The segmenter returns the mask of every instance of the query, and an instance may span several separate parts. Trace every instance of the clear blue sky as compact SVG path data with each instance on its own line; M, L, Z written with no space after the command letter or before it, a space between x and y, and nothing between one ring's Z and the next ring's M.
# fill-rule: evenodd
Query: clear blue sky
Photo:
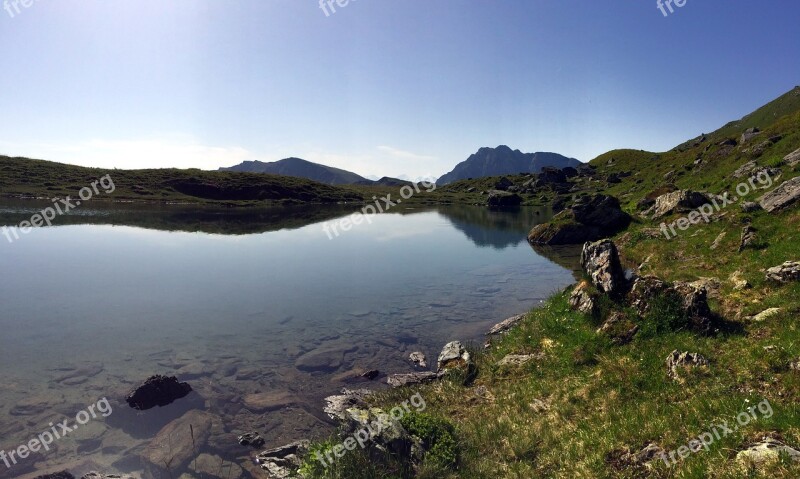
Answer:
M554 151L586 161L609 149L625 147L662 151L741 116L800 84L800 1L691 0L665 18L652 0L602 1L576 0L356 0L327 17L316 0L39 0L29 7L0 12L0 111L3 119L0 153L104 167L196 167L210 169L249 160L274 161L291 155L348 169L364 175L441 175L480 147L504 144L526 151Z

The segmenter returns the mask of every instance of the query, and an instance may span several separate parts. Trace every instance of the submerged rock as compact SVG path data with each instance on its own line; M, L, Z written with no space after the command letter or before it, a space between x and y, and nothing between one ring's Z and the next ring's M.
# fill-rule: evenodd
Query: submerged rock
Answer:
M147 410L157 406L162 407L170 404L177 400L187 396L192 390L191 386L186 382L180 383L176 377L169 377L158 375L151 377L129 394L126 400L130 407L139 410Z
M261 447L265 444L265 440L262 438L258 432L251 432L238 436L237 440L239 444L243 446L249 446L255 448Z
M38 476L34 479L76 479L73 475L67 471L60 472Z

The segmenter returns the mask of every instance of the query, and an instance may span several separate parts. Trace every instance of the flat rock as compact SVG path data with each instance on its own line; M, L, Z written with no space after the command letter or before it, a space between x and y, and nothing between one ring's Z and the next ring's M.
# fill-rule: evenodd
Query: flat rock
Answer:
M789 166L794 166L800 163L800 149L798 149L787 155L783 160L784 163Z
M394 374L388 376L387 383L394 388L424 383L434 381L439 379L443 376L439 373L429 372L412 372L414 373Z
M249 394L244 396L243 401L246 408L253 412L260 413L279 410L295 404L296 402L296 396L286 391L270 391L268 392Z
M521 355L509 354L496 364L499 366L520 366L525 364L531 361L541 358L541 355L530 354L526 355Z
M263 452L257 456L256 460L262 469L267 472L269 478L274 479L289 479L295 476L296 471L300 467L303 455L307 453L310 443L307 441L299 441L284 446L268 450Z
M772 438L767 438L758 443L753 445L737 454L736 460L747 464L762 465L765 463L778 460L782 454L788 456L791 460L796 462L800 461L800 451Z
M685 211L702 206L710 202L708 197L704 194L688 190L679 190L662 195L656 198L653 214L653 219L657 219L673 213Z
M782 210L794 204L800 197L800 177L796 177L782 183L782 184L770 192L758 199L760 206L765 210L770 213Z
M800 280L800 262L794 261L788 261L779 266L769 268L766 272L766 279L783 283L786 283Z
M153 477L165 477L168 465L171 470L183 470L199 451L204 450L212 433L212 429L221 427L222 422L220 418L204 411L192 410L167 425L158 432L141 454L142 460Z
M340 395L329 396L325 399L326 405L322 411L334 420L344 421L347 419L346 410L350 408L359 408L366 407L366 398L374 392L367 389L349 390L351 389L343 389Z
M199 455L190 462L189 468L200 477L213 477L237 479L241 478L243 473L242 468L235 463L230 461L224 461L221 457L204 453Z
M526 314L521 314L506 319L499 323L493 326L486 334L488 336L502 334L506 333L515 327L525 318Z
M752 317L752 320L758 322L763 321L772 317L782 312L781 308L770 308Z
M325 347L311 351L297 358L295 362L295 366L298 370L306 372L333 372L339 369L343 365L345 354L351 353L358 350L358 346L350 345L352 346L339 346Z

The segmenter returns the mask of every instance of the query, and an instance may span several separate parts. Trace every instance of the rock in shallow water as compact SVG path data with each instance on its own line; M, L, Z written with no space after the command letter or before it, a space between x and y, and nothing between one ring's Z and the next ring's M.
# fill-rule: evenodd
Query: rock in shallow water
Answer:
M158 375L149 378L140 386L135 389L126 399L130 407L139 410L147 410L157 406L162 407L170 404L177 400L187 396L192 390L191 386L187 383L178 381L176 377L169 377Z

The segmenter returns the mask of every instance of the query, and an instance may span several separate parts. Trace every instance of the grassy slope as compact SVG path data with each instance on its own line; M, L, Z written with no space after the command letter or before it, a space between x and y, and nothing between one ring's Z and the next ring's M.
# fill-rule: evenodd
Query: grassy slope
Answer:
M767 433L779 433L787 443L800 448L800 373L790 370L789 363L800 358L800 329L795 319L800 311L800 283L784 286L765 283L763 270L787 260L800 260L800 207L775 214L757 213L748 215L759 232L764 248L737 253L744 214L733 204L717 222L695 226L671 240L649 234L658 225L641 219L616 238L628 266L638 266L650 257L643 271L670 280L693 280L703 277L718 277L721 287L711 300L712 308L726 318L729 328L709 338L682 331L638 336L627 346L613 346L595 332L599 322L568 309L566 293L553 297L545 307L530 312L523 324L488 351L477 353L480 374L468 388L453 380L418 388L428 402L428 412L453 421L460 433L462 454L457 472L421 471L419 477L487 478L580 477L594 478L637 477L681 478L800 477L800 465L782 462L758 470L737 465L733 459L738 451ZM584 181L582 192L603 191L620 197L625 208L634 215L636 202L652 191L673 183L677 187L703 190L718 194L732 190L738 182L729 174L752 158L760 165L775 165L788 153L800 147L800 89L796 89L762 109L707 136L704 142L692 141L664 154L618 149L594 159L599 179L610 173L632 172L621 184L608 184L600 180ZM733 424L738 413L767 398L775 413L769 420L762 416L671 468L658 460L652 470L621 465L619 451L637 451L652 440L670 452L724 421ZM711 367L686 373L684 383L671 381L666 375L665 358L674 349L700 352L711 360ZM775 134L784 138L755 159L740 148L726 149L718 144L726 138L736 138L751 125L766 131L746 146L754 145ZM543 353L543 358L518 368L504 369L494 365L507 354ZM384 392L374 402L391 408L409 397L414 391L403 389ZM739 269L754 287L736 292L727 276ZM493 180L483 179L452 186L451 194L487 187ZM782 307L782 313L759 323L746 318L770 307ZM352 468L326 476L354 478L367 476ZM728 232L716 250L710 246L723 230ZM779 183L799 173L785 168Z

